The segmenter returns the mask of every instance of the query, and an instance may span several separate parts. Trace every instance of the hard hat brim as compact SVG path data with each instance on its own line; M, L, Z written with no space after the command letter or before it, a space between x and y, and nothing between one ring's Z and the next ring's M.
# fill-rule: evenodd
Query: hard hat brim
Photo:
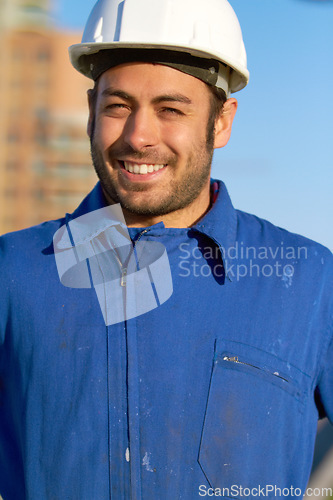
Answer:
M94 56L102 51L111 51L115 49L158 49L184 53L200 58L213 59L231 68L232 71L229 84L231 93L239 91L246 86L249 80L249 73L246 67L241 66L223 54L214 53L214 57L209 53L199 47L178 46L165 44L153 44L130 42L115 42L103 43L94 42L92 43L85 43L75 44L69 47L69 53L71 62L75 69L90 79L94 79L92 73L91 64L93 64Z

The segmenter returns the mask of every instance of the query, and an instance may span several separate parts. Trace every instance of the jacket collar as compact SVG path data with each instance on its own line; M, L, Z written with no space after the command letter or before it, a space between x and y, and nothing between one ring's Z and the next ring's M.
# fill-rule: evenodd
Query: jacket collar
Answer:
M217 193L216 199L212 206L205 216L196 224L190 229L198 231L213 240L218 246L223 257L235 244L237 229L237 218L236 211L233 206L225 185L222 181L212 179L211 183ZM83 215L105 207L107 206L100 183L98 182L94 188L82 202L79 206L68 218L66 222L77 218Z
M226 187L222 181L212 179L212 185L217 184L217 196L215 201L210 209L207 213L193 228L211 238L218 246L223 256L228 253L229 249L235 245L237 229L237 218L236 211L233 206Z
M211 184L212 190L215 194L211 208L207 213L192 229L199 231L214 242L218 247L220 251L226 275L230 282L233 277L229 274L226 256L230 254L230 250L235 247L237 232L237 213L233 206L225 185L222 181L212 179Z

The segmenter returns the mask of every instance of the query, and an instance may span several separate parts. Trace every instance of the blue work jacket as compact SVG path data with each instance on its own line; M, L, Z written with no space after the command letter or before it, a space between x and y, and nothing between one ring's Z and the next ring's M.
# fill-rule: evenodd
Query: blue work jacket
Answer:
M162 222L149 228L129 229L131 239L145 244L156 243L166 250L169 266L155 279L172 285L171 292L146 313L106 322L95 287L85 287L74 281L64 286L55 257L54 235L63 227L63 237L73 221L106 206L99 183L71 216L0 237L0 492L4 500L128 500L190 500L213 495L242 499L242 489L264 488L268 498L279 497L270 487L290 490L283 498L295 498L294 489L305 490L311 467L318 415L333 420L332 271L332 254L319 244L279 228L262 219L234 209L224 185L219 181L219 193L213 207L194 227L181 229L165 228ZM99 233L99 238L107 226L107 216Z

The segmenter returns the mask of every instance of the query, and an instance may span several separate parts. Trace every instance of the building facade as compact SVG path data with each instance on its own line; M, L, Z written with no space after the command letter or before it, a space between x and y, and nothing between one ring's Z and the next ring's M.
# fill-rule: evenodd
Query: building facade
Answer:
M0 35L3 49L0 56L2 70L0 74L0 234L39 223L47 219L60 217L67 211L71 211L97 181L91 163L88 138L86 133L87 109L86 90L91 87L91 82L73 70L69 61L68 46L79 41L80 34L56 31L50 20L48 1L42 0L1 0L0 5Z

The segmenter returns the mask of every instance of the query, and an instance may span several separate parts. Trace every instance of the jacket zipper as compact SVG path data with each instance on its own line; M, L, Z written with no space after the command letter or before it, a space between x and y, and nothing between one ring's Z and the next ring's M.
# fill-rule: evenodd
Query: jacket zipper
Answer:
M122 274L120 283L122 287L125 287L126 286L127 278L127 267L123 267L120 261L120 259L118 259L118 261L120 265ZM139 237L134 242L133 249L131 253L135 251L135 248L137 243L141 238L144 234L150 231L150 228L148 228L146 229L140 233Z
M239 360L238 356L224 356L223 359L224 361L231 362L243 365L249 366L251 367L270 374L287 382L289 382L289 380L283 377L277 372L272 372L268 370L262 368L252 364L245 362Z

